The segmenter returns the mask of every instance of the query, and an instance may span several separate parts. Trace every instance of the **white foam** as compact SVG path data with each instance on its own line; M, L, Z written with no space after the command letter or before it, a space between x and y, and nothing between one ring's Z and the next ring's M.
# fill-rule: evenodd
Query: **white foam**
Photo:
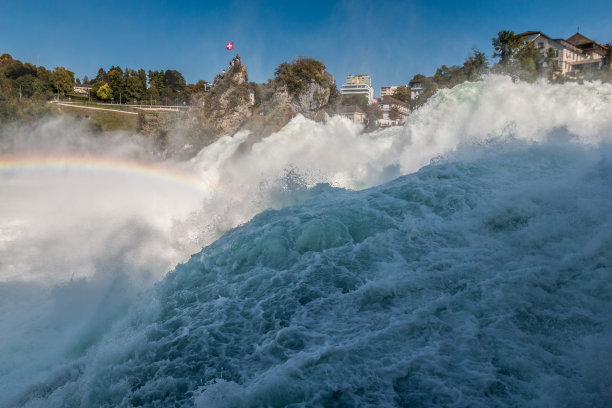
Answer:
M456 399L471 390L459 380L473 374L473 387L489 387L502 395L504 387L518 387L524 402L535 389L552 387L546 401L557 401L572 377L562 374L568 364L554 361L556 372L530 387L512 379L498 386L490 347L518 351L525 345L506 310L511 307L517 313L539 299L557 303L559 299L544 293L571 273L562 271L566 264L576 268L593 258L606 265L609 246L609 166L606 161L612 130L612 88L609 84L561 85L515 83L504 77L488 77L482 82L462 85L439 93L402 127L363 134L356 124L337 116L319 124L298 116L278 132L243 151L246 133L222 138L176 168L194 172L226 193L201 196L161 184L137 190L138 180L98 179L109 188L107 195L72 178L48 180L24 188L26 177L16 173L0 180L2 219L6 222L0 230L0 331L7 334L0 343L0 394L3 402L23 398L29 405L61 404L88 405L96 392L118 405L111 395L135 398L127 377L114 377L133 367L135 374L161 362L138 357L130 364L126 355L145 356L151 350L164 350L163 343L198 335L214 343L215 326L223 329L226 322L249 325L231 313L239 309L268 325L265 303L282 290L298 286L312 302L296 316L295 332L274 333L275 338L237 332L235 342L257 342L259 358L273 363L280 344L304 341L313 349L305 354L292 355L280 366L245 365L244 372L229 362L227 376L219 375L220 366L211 366L207 380L218 385L201 388L193 399L224 405L212 392L226 390L230 402L239 387L262 404L270 403L265 396L279 378L317 375L314 384L292 383L292 396L323 404L333 386L346 404L361 402L351 391L360 386L384 405L395 399L387 385L396 380L400 386L418 384L424 392ZM182 278L219 295L199 308L212 311L211 322L194 319L189 309L176 311L186 326L149 345L146 335L167 321L156 322L160 307L155 297L134 295L154 284L170 267L267 208L278 208L310 199L310 208L277 220L270 214L262 214L263 225L236 247L229 238L220 243L237 252L216 251L221 266L207 269L211 282L199 282L201 270L183 271ZM339 192L316 186L318 182L354 190L371 187L417 170L433 160L472 164L491 178L469 172L470 165L442 166L420 173L401 198L376 201L380 191L347 202ZM605 304L597 303L606 290L603 267L586 272L565 295L581 299L576 316L596 314L595 323L607 325ZM415 354L403 361L400 346L391 344L397 333L374 325L383 324L410 332L448 326L456 335L412 339ZM361 338L359 314L344 315L355 308L393 304L399 293L414 298L414 304L401 306L408 315L369 313L367 336ZM597 403L608 383L596 377L601 367L593 356L583 356L584 389L577 394ZM524 356L510 353L497 369L525 373L538 372L531 363L547 345L539 343ZM560 346L567 362L581 355L579 344L594 344L601 350L608 344L590 329ZM45 133L61 139L66 123L55 121L31 130L30 140L46 140ZM181 389L175 380L157 377L138 393L139 397L166 387L171 394ZM476 347L482 313L490 308L485 333L493 340L489 348ZM55 149L97 150L95 141L83 147L75 134L57 145ZM109 143L103 154L133 154L138 148ZM475 292L447 292L477 283L487 299L478 304ZM95 389L95 383L107 373L113 390ZM384 351L375 362L349 358ZM553 322L571 318L571 302ZM323 377L327 366L344 384ZM367 264L369 268L356 276L351 266ZM338 289L321 297L315 289L318 281L324 290ZM316 266L331 265L333 273L317 273ZM335 256L323 262L317 253L328 251ZM447 351L461 346L460 361ZM340 346L323 343L340 341L339 332L348 336ZM411 395L412 400L426 404L426 396ZM161 284L173 297L172 281ZM483 272L475 278L469 273L472 266ZM317 333L300 328L319 324ZM234 293L243 293L247 303L240 303ZM104 204L105 196L113 196L112 206ZM232 273L243 268L245 275L236 278ZM344 359L348 362L340 368L332 362ZM247 343L239 353L250 354ZM209 360L224 363L216 354ZM336 206L339 214L325 212ZM597 295L592 305L588 293ZM416 377L407 376L417 366Z

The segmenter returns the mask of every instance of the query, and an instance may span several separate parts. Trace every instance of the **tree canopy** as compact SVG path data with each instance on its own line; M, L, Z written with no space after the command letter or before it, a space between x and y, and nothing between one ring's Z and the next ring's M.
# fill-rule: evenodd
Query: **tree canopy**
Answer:
M112 91L108 83L104 83L103 85L99 87L96 93L97 97L101 99L102 100L107 101L111 99L112 95Z
M289 93L295 95L299 94L312 80L323 87L329 88L335 87L332 77L325 70L326 68L324 63L313 58L307 57L298 57L291 63L283 62L275 69L275 81L279 84L287 86Z
M341 95L340 100L340 106L357 106L365 112L367 111L369 103L368 98L364 95L360 95Z
M410 102L411 96L411 89L404 85L400 85L402 86L398 86L393 94L393 97L403 102L408 103Z

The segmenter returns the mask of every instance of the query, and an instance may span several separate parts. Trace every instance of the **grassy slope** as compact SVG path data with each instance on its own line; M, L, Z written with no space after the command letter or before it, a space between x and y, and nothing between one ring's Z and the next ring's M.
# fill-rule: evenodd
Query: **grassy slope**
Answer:
M138 115L129 115L121 112L103 111L87 109L82 109L77 107L52 105L53 112L69 115L78 118L85 119L91 121L92 125L104 131L109 131L124 130L130 132L136 133L138 124Z

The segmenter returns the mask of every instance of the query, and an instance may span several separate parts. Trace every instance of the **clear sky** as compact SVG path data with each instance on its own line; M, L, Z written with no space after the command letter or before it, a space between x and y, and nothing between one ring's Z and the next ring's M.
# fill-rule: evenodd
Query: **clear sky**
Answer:
M461 64L474 46L492 56L491 38L504 28L515 31L539 30L554 38L567 38L577 31L601 43L612 41L612 1L431 1L374 0L370 1L193 1L131 0L87 1L65 0L44 1L24 0L0 0L0 53L6 52L23 61L50 67L63 66L75 72L76 77L95 76L100 67L107 69L112 65L137 69L177 69L191 84L199 79L211 80L236 53L240 54L252 81L265 82L280 63L298 56L311 56L323 61L341 86L348 74L371 74L376 96L381 86L407 83L417 73L431 76L439 65ZM235 46L234 52L225 51L225 43L232 41Z

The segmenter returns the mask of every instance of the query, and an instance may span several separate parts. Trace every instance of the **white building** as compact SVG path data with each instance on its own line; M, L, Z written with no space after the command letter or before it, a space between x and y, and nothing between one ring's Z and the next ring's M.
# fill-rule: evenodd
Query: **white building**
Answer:
M406 120L410 113L410 110L407 104L392 97L387 95L380 98L379 105L381 109L383 117L376 122L380 126L392 126L404 124ZM391 113L392 109L399 113L399 118L391 118L392 114Z
M518 35L524 37L529 41L533 43L542 55L546 55L548 48L553 48L555 51L555 56L559 64L561 74L566 75L571 71L571 63L580 59L581 53L578 48L562 39L553 39L538 31L527 31Z
M86 84L74 84L73 87L73 91L75 94L86 95L90 92L93 87L92 85Z
M418 79L414 79L410 81L409 86L411 93L411 99L413 99L417 98L420 94L424 92L424 90L425 82L432 81L434 77L425 77Z
M380 94L381 98L385 96L393 96L394 93L398 87L399 86L382 86L380 90Z
M380 92L380 94L381 98L385 96L393 96L398 87L403 86L409 88L409 85L405 84L407 85L387 86L385 86L381 87Z
M358 106L347 106L341 108L338 112L339 115L347 118L355 122L364 124L366 115Z
M572 71L578 71L587 66L598 69L602 67L603 59L607 52L607 48L586 37L579 33L577 33L567 39L566 41L580 50L582 58L579 60L572 63Z
M525 37L535 45L544 56L549 48L553 48L562 74L565 75L580 71L583 67L588 66L597 69L601 67L602 59L606 52L605 48L594 41L578 33L570 37L566 40L562 39L553 39L538 31L527 31L518 35Z
M351 75L347 76L346 84L342 85L340 92L343 95L363 95L367 97L369 105L373 102L373 89L371 85L371 78L367 75L359 74L357 75Z

